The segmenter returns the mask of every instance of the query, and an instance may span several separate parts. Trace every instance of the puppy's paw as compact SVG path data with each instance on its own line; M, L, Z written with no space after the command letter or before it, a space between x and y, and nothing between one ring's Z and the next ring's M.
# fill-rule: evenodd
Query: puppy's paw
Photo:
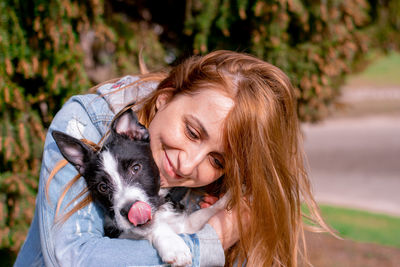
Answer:
M177 235L175 236L170 236L162 238L157 240L157 245L155 244L161 257L163 261L170 264L175 267L176 266L190 266L192 262L192 257L191 252L189 248L183 240Z

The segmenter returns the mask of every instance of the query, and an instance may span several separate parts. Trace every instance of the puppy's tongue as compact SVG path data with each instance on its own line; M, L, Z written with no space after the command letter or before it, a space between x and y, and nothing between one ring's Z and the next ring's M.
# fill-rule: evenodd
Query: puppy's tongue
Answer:
M139 225L144 224L150 220L151 220L151 207L150 205L146 203L141 201L136 201L131 207L128 213L128 220L135 226Z

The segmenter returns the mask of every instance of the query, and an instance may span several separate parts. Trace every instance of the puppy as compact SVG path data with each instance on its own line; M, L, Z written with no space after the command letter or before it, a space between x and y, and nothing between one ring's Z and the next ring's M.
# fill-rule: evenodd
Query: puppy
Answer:
M160 189L160 180L159 171L151 154L149 133L145 127L139 123L135 113L129 108L119 116L111 125L110 133L100 150L96 151L80 140L58 131L53 131L52 135L65 159L75 167L85 180L93 201L104 210L104 230L106 235L110 237L142 239L148 239L156 249L164 262L177 266L190 265L192 260L190 250L178 233L193 233L199 231L215 213L224 209L228 198L227 194L211 207L199 210L189 215L174 209L172 203L166 200Z

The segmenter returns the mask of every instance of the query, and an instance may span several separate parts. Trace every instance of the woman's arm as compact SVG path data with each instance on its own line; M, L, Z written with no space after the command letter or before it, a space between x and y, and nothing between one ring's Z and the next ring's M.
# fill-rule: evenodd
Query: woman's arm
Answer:
M49 187L49 195L50 203L45 197L44 190L49 174L59 160L63 159L50 133L54 130L62 131L80 138L84 137L95 142L99 141L102 134L100 130L105 121L95 114L91 114L78 98L72 98L61 110L54 119L47 136L43 158L37 206L39 213L39 224L42 252L47 264L53 265L86 266L94 265L99 266L155 265L162 264L157 252L147 240L110 239L104 236L102 211L93 203L73 214L64 224L54 226L55 207L66 183L77 174L76 170L69 164L56 174ZM217 236L212 228L208 226L198 233L193 235L181 235L191 250L193 257L194 266L205 265L223 265L224 261L223 252ZM86 186L82 179L67 192L60 210L62 215L64 207ZM210 248L217 252L219 246L223 256L220 255L211 262L205 260L210 260L209 255L201 256L201 252ZM94 100L91 105L99 105L98 100Z

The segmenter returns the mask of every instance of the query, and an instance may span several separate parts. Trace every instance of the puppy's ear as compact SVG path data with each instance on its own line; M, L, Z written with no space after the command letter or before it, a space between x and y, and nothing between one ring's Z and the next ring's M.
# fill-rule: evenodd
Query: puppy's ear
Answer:
M124 135L125 135L134 140L143 141L149 141L149 134L147 129L141 124L139 122L135 113L130 109L128 109L118 116L113 122L111 126L112 131L117 134Z
M58 131L52 131L52 135L61 153L67 161L71 163L78 171L82 175L84 174L87 166L87 162L89 162L89 160L94 154L93 150L92 150L85 144L81 141L62 132Z

